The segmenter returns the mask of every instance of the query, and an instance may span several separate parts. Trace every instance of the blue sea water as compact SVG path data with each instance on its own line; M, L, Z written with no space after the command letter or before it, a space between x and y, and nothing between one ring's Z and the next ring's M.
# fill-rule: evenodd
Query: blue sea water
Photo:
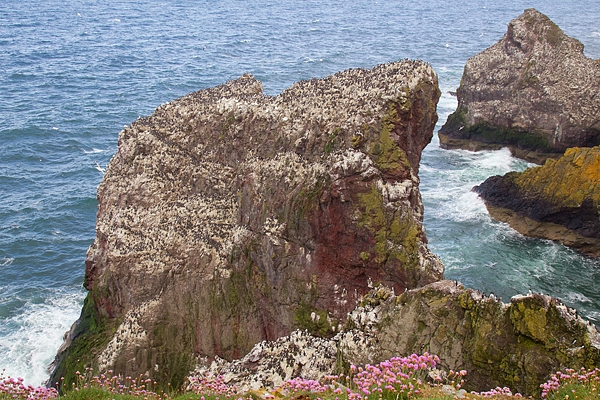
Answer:
M78 317L82 301L85 252L95 236L96 189L104 169L117 147L117 133L139 116L150 114L156 106L193 91L219 84L249 72L263 82L266 93L274 95L298 80L324 76L346 68L365 67L405 58L417 58L430 62L438 73L443 94L438 109L441 125L457 105L450 93L458 86L465 61L501 38L509 21L531 6L545 13L569 35L584 43L588 57L600 58L600 0L424 1L359 0L347 1L282 0L162 1L21 0L3 2L0 12L0 368L6 368L5 375L24 377L27 383L40 384L48 377L47 368L62 341L62 335ZM526 238L490 219L481 201L469 190L488 176L526 168L527 164L511 157L507 150L477 153L441 150L435 137L422 156L421 188L425 205L425 223L431 249L445 261L447 277L508 300L512 295L530 290L555 295L593 321L600 321L600 262L583 256L551 242Z

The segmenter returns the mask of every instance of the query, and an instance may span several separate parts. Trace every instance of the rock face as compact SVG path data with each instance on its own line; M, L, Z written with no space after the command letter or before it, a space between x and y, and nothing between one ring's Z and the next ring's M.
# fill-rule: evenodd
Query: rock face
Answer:
M466 386L468 390L484 391L499 386L508 386L515 392L539 396L541 383L546 381L552 373L563 368L594 368L600 365L600 335L596 329L554 298L538 294L514 296L509 304L451 281L439 281L421 288L410 290L397 297L386 287L378 287L368 294L351 314L346 329L330 339L316 338L305 332L296 332L275 342L261 342L245 357L230 363L219 361L199 367L191 376L207 377L222 375L227 383L244 390L276 387L286 380L300 375L308 379L318 379L328 374L346 372L350 364L361 365L367 363L374 364L398 355L421 354L426 351L440 357L442 367L455 370L467 369Z
M440 143L443 148L462 148L471 150L496 149L508 146L517 157L541 164L550 156L556 157L570 147L592 147L600 144L600 62L587 58L583 53L584 46L577 40L569 37L546 16L533 9L528 9L520 16L509 23L507 32L501 40L467 61L460 86L457 90L458 106L439 132Z
M600 257L600 146L590 148L571 148L558 160L548 159L543 166L529 169L521 173L512 172L502 176L493 176L473 189L483 198L490 213L494 218L508 223L522 234L535 237L556 240L592 256Z
M428 251L422 223L423 208L418 187L418 168L422 149L430 142L437 118L436 105L440 94L435 73L428 64L411 60L376 66L373 70L353 69L322 79L299 82L275 97L262 94L262 85L249 74L217 87L193 93L157 108L152 116L139 119L119 133L119 146L98 189L97 237L87 253L85 286L89 291L80 320L69 335L70 344L58 357L51 383L65 375L67 383L86 366L132 376L144 373L161 384L180 385L199 357L240 358L261 340L274 340L299 328L325 338L335 335L372 282L385 284L400 292L441 279L444 265Z

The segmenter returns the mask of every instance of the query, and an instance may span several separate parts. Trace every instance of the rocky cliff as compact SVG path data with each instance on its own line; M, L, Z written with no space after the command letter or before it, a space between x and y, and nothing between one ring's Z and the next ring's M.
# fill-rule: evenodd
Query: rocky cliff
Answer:
M539 294L513 296L508 305L492 295L488 296L451 281L439 281L421 288L414 289L397 296L384 287L374 288L351 313L346 329L330 339L317 338L305 332L298 331L274 342L261 342L245 357L230 363L220 359L199 367L191 376L206 377L221 375L227 383L243 389L272 388L293 377L300 375L307 379L318 379L326 375L343 371L352 363L357 365L374 364L398 355L421 354L426 351L440 356L442 368L467 371L466 386L468 390L484 391L494 387L509 387L515 392L539 396L541 383L545 382L553 372L565 368L594 368L600 365L600 335L596 329L554 298Z
M65 375L67 383L86 366L132 376L144 373L161 384L180 385L199 357L240 358L261 340L274 340L299 328L321 337L331 337L339 331L349 312L374 283L382 283L400 292L439 280L443 275L443 264L427 250L418 174L421 151L430 141L437 118L436 105L440 94L435 73L429 65L416 61L402 61L378 66L370 70L353 69L321 79L299 82L275 97L263 95L261 83L248 75L214 88L198 91L157 108L151 117L140 118L119 133L118 148L99 187L96 239L87 253L85 287L89 290L80 319L69 334L66 345L59 354L51 383Z
M508 223L515 229L525 235L559 241L578 250L596 257L600 257L600 146L590 148L571 148L558 160L548 159L543 166L528 169L522 173L512 172L502 176L491 177L474 189L483 198L490 213L494 218Z
M471 150L494 149L508 146L516 156L541 165L548 156L556 157L570 147L591 147L600 144L600 62L587 58L583 53L584 46L577 40L569 37L546 16L533 9L529 9L509 23L507 32L500 41L467 61L460 86L457 90L458 106L439 132L440 143L443 148L463 148Z

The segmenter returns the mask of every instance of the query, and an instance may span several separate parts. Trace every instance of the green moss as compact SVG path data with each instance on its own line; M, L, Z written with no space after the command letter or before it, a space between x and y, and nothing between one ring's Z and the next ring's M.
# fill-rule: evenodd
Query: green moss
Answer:
M447 132L452 132L452 135L464 139L468 139L468 132L466 131L463 132L464 128L467 124L466 116L467 112L467 108L463 106L459 106L455 112L449 115L446 122L442 128L442 133Z
M548 25L548 29L546 33L546 38L548 42L554 46L557 46L561 41L563 35L561 30L556 24L549 20L548 19L549 24Z
M383 197L374 183L369 192L359 194L358 196L362 212L359 222L359 226L368 228L375 236L376 241L375 246L376 262L384 262L390 258L394 258L400 260L406 268L415 268L418 264L418 259L417 254L419 229L412 215L411 210L406 210L402 215L399 210L396 214L386 212Z
M280 222L286 222L294 227L295 227L308 222L307 217L310 213L317 205L323 191L323 182L319 179L314 186L304 186L294 195L289 203L289 206L285 207L282 214L279 218Z
M354 134L351 139L351 143L353 148L359 148L364 141L364 135L358 134Z
M326 154L330 154L335 146L336 140L340 134L342 130L338 127L333 130L333 131L329 136L329 138L325 146L325 152Z
M391 102L388 107L388 111L382 121L382 126L379 138L371 144L370 153L379 169L384 172L397 172L400 170L410 169L410 164L405 152L392 140L391 135L394 128L399 119L397 107L402 107L396 103Z
M303 329L314 335L321 337L332 337L335 332L333 327L338 325L336 320L330 322L330 320L327 310L319 309L307 303L303 302L302 301L296 309L294 316L295 323L298 328Z
M88 368L96 369L96 358L100 351L105 347L113 333L115 324L109 324L107 319L98 316L95 308L94 297L94 293L90 292L85 299L80 318L78 323L73 333L74 338L63 357L59 362L51 378L53 385L60 381L60 377L64 378L63 387L71 387L72 383L77 383L77 377L76 372L84 372Z
M168 390L169 386L177 388L182 387L185 382L186 377L193 368L195 359L191 345L195 332L195 327L192 320L190 320L182 326L177 326L167 321L156 324L153 333L153 346L149 351L149 360L153 354L156 358L156 368L152 371L154 380L157 382L157 388L161 390Z
M545 152L551 152L555 151L549 145L548 139L539 133L510 129L493 126L483 123L479 123L470 127L464 129L471 139L486 143L513 145L519 148L527 150L533 150Z

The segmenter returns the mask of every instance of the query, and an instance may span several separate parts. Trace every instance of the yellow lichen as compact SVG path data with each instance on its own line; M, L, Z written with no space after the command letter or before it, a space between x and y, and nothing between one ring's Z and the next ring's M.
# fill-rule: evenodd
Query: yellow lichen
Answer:
M363 210L359 223L360 226L365 226L375 234L376 243L374 248L377 255L376 262L382 262L391 257L398 259L406 266L418 264L417 253L419 229L409 211L406 215L398 215L390 213L386 213L383 197L375 185L372 185L370 192L359 194L358 197Z
M398 118L395 102L388 105L388 111L383 120L380 136L377 141L371 144L370 152L374 159L377 166L384 172L395 172L402 168L410 168L410 164L405 152L393 141L391 135Z
M537 192L546 199L559 204L570 207L580 207L584 200L591 199L596 207L600 204L600 146L592 148L569 148L559 160L548 159L543 166L528 169L516 177L515 183L524 190Z

